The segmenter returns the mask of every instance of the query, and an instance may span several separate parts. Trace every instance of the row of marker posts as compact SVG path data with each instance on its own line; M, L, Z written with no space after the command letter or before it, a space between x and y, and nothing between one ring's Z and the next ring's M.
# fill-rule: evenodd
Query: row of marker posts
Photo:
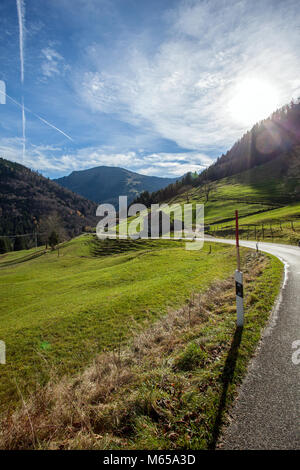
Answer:
M236 298L237 320L237 326L241 328L244 324L244 304L243 299L244 295L243 290L243 274L241 271L240 261L239 240L239 229L238 216L238 212L236 209L235 213L236 219L236 240L237 262L237 268L235 272L235 276Z

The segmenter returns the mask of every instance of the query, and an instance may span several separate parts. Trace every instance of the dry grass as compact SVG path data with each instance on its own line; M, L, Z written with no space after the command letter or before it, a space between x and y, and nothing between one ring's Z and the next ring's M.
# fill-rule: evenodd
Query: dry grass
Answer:
M176 360L190 341L198 337L204 327L220 325L225 315L234 316L235 294L233 288L233 278L224 281L213 284L206 292L201 294L193 293L188 303L179 310L171 311L164 317L146 330L134 335L138 325L132 325L133 337L130 345L111 352L105 352L97 356L92 364L82 373L73 378L55 379L55 372L51 381L44 387L38 387L28 400L23 400L23 404L17 411L7 414L2 418L0 436L0 449L100 449L130 447L135 431L141 417L160 418L161 411L157 404L162 402L155 397L156 390L144 389L145 378L156 371L161 383L177 380L175 395L181 396L184 386L183 381L176 376ZM270 261L262 255L248 254L245 260L245 279L250 297L256 280ZM207 367L221 358L228 349L228 342L207 349ZM172 403L166 413L172 413ZM205 393L206 388L205 384L200 392Z

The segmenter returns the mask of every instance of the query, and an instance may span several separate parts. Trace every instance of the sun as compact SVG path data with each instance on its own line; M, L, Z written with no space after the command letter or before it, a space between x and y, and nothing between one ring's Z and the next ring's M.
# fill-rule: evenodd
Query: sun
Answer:
M266 118L279 107L278 93L275 86L271 83L263 79L249 78L241 81L236 87L234 91L234 97L229 102L229 112L232 118L233 119L243 125L250 126L261 120Z

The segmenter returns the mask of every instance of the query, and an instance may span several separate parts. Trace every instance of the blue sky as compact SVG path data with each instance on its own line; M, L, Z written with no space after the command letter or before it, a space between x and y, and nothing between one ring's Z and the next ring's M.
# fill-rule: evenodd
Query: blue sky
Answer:
M189 170L199 171L228 149L257 119L266 117L272 109L300 96L300 55L299 42L300 16L298 0L225 1L155 0L2 0L0 4L0 80L6 84L6 104L0 104L0 156L26 165L50 177L66 175L72 171L100 165L119 166L145 174L161 176L178 176ZM258 91L272 90L269 102L260 107ZM258 104L252 113L250 108L252 97ZM24 102L24 115L22 121L22 102ZM20 42L20 30L24 34Z

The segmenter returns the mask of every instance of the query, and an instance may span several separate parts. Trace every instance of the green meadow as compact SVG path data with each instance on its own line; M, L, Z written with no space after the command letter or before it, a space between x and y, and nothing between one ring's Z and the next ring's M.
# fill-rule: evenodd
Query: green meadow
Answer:
M1 366L1 399L3 412L9 406L11 413L1 415L0 448L8 449L212 449L216 447L237 389L247 370L248 362L253 355L279 290L283 267L282 263L274 257L243 248L241 254L245 293L245 328L236 329L236 313L233 274L235 267L235 247L212 243L198 251L185 250L183 242L163 240L98 240L88 234L72 240L60 248L60 257L55 249L28 261L28 253L11 254L1 258L2 296L0 337L7 342L7 364Z
M182 242L163 240L116 241L112 240L100 241L91 235L84 235L64 244L58 252L40 249L7 254L0 256L1 300L1 313L0 338L5 341L7 350L7 365L1 366L0 395L2 406L15 403L38 383L46 383L54 370L60 375L75 373L86 366L96 353L117 348L136 334L137 330L145 327L166 313L171 308L176 308L185 303L193 291L204 291L212 281L225 279L232 273L235 265L235 255L233 247L218 245L214 246L210 255L206 245L201 251L188 251Z
M240 237L246 239L255 239L284 243L297 244L300 238L300 204L295 195L299 187L299 176L284 178L280 176L280 171L275 160L261 167L257 167L234 176L222 179L213 183L207 199L202 187L192 188L174 197L170 202L183 204L188 202L205 204L205 223L207 227L207 231L210 235L230 238L234 237L235 215L235 210L239 211Z

